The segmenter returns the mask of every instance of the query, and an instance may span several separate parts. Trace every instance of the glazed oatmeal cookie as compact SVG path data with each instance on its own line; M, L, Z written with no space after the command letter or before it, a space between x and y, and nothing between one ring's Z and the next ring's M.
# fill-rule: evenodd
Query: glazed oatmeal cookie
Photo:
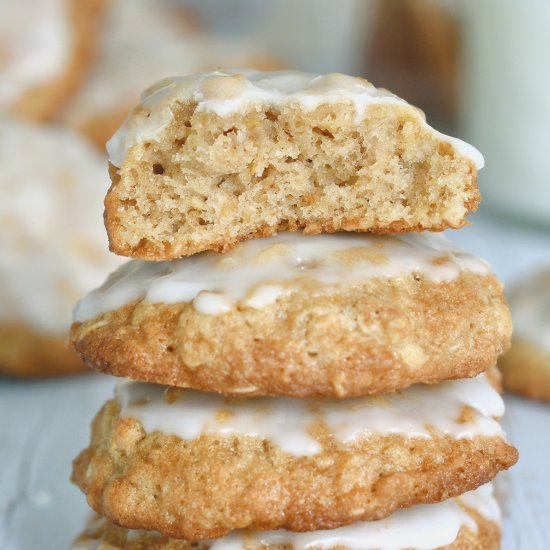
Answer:
M503 412L503 401L483 374L473 379L444 382L434 386L417 385L398 393L352 399L234 398L144 383L120 382L114 399L108 402L94 419L91 445L74 461L73 480L84 492L92 509L110 521L129 529L157 530L167 537L202 540L224 536L236 529L306 531L337 528L357 521L376 520L412 505L439 502L477 488L517 461L517 451L507 443L497 419Z
M137 107L109 143L112 186L106 198L105 218L111 249L118 254L149 260L168 260L206 250L224 251L247 239L270 236L279 231L303 229L310 234L343 230L391 233L462 227L469 212L476 210L480 197L477 184L477 171L484 164L480 153L469 145L435 131L426 122L422 112L387 91L375 88L369 81L340 74L319 75L297 72L266 72L246 70L207 73L165 80L148 90Z
M457 250L442 237L425 234L394 237L350 234L304 236L299 233L285 233L271 238L249 241L225 254L210 252L171 262L153 263L133 260L111 276L104 285L78 303L71 333L72 346L90 366L110 374L139 380L237 395L332 395L343 397L392 391L418 382L435 383L441 380L474 376L495 364L498 356L508 348L511 329L510 317L500 284L482 260Z

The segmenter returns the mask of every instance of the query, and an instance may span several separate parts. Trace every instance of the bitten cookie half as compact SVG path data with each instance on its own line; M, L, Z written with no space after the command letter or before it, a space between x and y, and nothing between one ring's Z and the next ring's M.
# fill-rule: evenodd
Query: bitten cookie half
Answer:
M105 218L111 249L118 254L148 260L168 260L206 250L222 251L250 238L274 235L277 231L302 229L311 234L343 230L390 233L462 227L469 212L476 209L480 198L477 183L477 171L484 163L479 152L467 144L437 132L426 123L423 113L403 100L361 79L339 74L319 75L297 72L265 72L248 70L206 73L162 81L147 91L129 118L109 142L112 185L105 202Z
M489 483L459 498L435 504L416 506L406 510L402 510L385 519L369 522L360 522L331 530L296 533L282 530L254 532L245 530L235 532L221 539L196 542L166 538L159 533L140 530L129 530L115 525L100 517L93 518L86 529L73 544L72 550L100 550L105 547L114 550L224 550L230 548L234 550L271 549L303 550L316 548L331 549L378 550L382 548L399 548L433 550L497 550L500 546L500 511Z
M514 325L514 332L511 349L498 361L503 375L504 384L506 389L529 398L550 401L550 268L545 268L518 282L510 291L510 302Z
M106 0L19 0L15 2L8 0L0 0L0 44L2 77L0 85L0 110L25 119L40 121L48 120L57 115L69 98L73 96L82 83L93 60L100 22Z
M335 528L358 521L379 519L414 504L439 502L477 488L517 461L517 451L507 443L497 419L505 412L502 400L483 373L477 378L440 383L436 386L416 385L400 393L352 399L232 398L151 384L124 381L118 385L115 398L106 404L93 422L92 443L74 462L73 480L84 492L92 509L110 521L127 528L156 530L168 537L201 540L224 536L234 529L306 531Z
M391 391L419 382L433 383L439 380L474 376L496 363L497 357L508 348L512 324L500 285L484 261L455 249L448 241L437 235L380 236L348 234L305 236L299 233L283 233L274 237L249 241L225 254L210 252L171 262L158 263L131 261L112 275L105 284L78 303L70 343L89 365L110 374L139 380L237 395L333 395L341 397Z

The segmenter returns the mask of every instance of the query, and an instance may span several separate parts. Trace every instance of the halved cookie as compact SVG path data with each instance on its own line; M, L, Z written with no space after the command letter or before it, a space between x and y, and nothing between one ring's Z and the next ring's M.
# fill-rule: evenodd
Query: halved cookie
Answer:
M149 260L167 260L206 250L227 250L241 241L301 228L310 234L342 230L387 233L426 229L437 230L464 225L467 214L478 206L477 170L484 164L481 155L471 146L437 132L427 124L421 111L386 91L377 89L366 80L339 74L319 75L297 72L264 72L247 70L206 73L162 81L147 91L129 118L108 144L113 184L107 196L105 220L112 250L118 254Z

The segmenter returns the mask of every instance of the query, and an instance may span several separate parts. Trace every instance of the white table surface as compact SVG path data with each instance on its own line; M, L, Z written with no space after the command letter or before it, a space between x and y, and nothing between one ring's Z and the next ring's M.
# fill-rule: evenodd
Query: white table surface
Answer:
M83 495L68 481L72 459L88 442L90 420L102 404L111 394L114 379L95 374L53 381L21 382L0 379L0 550L65 550L72 538L80 531L89 512ZM550 406L506 395L507 411L505 421L508 437L520 450L520 461L514 468L498 477L497 489L504 505L503 546L505 550L550 550ZM539 264L550 263L550 234L503 226L494 221L477 219L474 225L448 235L462 246L488 259L497 273L507 282Z

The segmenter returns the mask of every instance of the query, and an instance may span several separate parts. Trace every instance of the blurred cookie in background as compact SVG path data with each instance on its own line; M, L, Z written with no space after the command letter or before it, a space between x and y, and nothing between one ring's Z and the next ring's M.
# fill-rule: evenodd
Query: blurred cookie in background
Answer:
M375 0L372 4L372 14L371 31L367 41L366 69L372 82L386 87L428 113L431 120L436 120L439 127L448 128L455 122L458 91L459 32L452 4L435 0Z
M76 299L99 284L120 261L108 251L106 233L102 223L103 199L109 183L105 162L100 154L80 136L69 130L32 125L4 117L0 119L0 271L0 373L23 377L47 376L82 370L84 366L74 353L65 347L64 341L71 322L71 310Z
M518 282L511 290L509 294L509 300L513 318L514 330L511 349L499 360L499 365L502 370L505 388L510 391L535 399L550 401L550 266L529 275Z
M105 0L0 0L0 110L27 119L42 121L53 118L62 106L78 89L93 57L97 32Z
M98 56L78 96L70 103L62 117L63 122L83 133L103 150L106 142L120 125L133 106L139 99L139 92L160 79L178 74L188 74L224 66L252 66L263 69L281 68L277 60L262 52L258 45L251 42L211 35L204 29L196 12L170 0L109 0L101 30Z

